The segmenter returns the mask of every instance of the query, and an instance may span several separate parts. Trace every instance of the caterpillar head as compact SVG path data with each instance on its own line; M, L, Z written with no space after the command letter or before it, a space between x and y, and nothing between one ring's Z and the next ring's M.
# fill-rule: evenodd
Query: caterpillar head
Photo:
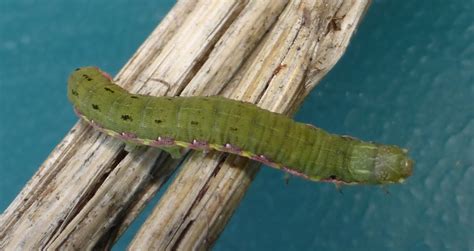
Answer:
M88 102L89 97L97 90L100 88L107 88L112 92L121 90L121 88L116 85L112 83L112 78L108 75L100 70L96 67L89 66L75 69L69 77L68 82L68 98L73 104L76 108L81 109L84 102Z

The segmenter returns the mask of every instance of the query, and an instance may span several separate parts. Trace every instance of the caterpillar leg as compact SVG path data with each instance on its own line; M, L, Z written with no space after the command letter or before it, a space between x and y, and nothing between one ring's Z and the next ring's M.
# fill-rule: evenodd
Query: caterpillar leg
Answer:
M160 147L158 148L170 154L173 159L178 159L182 157L183 157L183 148L178 146L168 146L164 147Z
M284 178L283 176L286 185L288 185L291 177L290 174L289 174L285 172L284 174Z
M386 195L391 195L390 191L388 189L384 184L382 187L381 185L381 188L384 192Z
M340 183L334 183L336 190L341 194L343 194L342 188L342 184Z
M142 146L132 143L127 142L125 145L125 146L124 150L128 152L131 152L141 147L142 147Z
M206 150L208 149L200 151L202 152L202 157L205 157L209 154L210 150Z

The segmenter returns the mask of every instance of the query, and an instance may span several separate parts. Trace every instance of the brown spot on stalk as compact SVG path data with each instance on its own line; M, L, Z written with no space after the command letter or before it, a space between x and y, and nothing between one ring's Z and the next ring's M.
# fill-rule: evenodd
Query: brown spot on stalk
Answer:
M200 124L196 121L191 121L190 124L193 125L197 125Z
M162 122L162 120L158 119L156 119L153 121L157 124L163 123Z
M111 89L107 87L104 87L104 91L105 90L109 92L113 93L115 92Z
M273 73L273 75L277 75L283 68L287 67L287 64L281 64L279 65L275 68L275 69Z

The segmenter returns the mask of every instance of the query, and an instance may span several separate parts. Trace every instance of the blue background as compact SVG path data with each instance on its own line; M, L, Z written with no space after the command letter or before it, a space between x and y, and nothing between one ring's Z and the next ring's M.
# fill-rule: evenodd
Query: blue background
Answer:
M404 1L374 0L367 14L344 57L307 99L296 116L297 120L317 125L332 132L351 135L365 139L404 146L409 149L416 162L414 175L403 185L390 186L388 195L381 187L345 186L342 194L329 184L315 183L295 178L286 185L280 172L269 168L263 168L215 246L215 250L389 250L474 250L474 86L474 2L463 0ZM173 1L124 0L110 1L65 1L1 0L0 8L0 212L6 208L60 140L77 120L65 95L65 81L72 68L85 65L97 65L114 75L119 70L173 5ZM151 204L116 245L117 250L123 250L152 206Z

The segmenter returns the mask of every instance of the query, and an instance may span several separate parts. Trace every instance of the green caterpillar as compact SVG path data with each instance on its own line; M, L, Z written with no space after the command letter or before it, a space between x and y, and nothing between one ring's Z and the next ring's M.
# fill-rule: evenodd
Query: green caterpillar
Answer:
M180 149L189 148L204 151L215 150L240 155L298 176L317 181L326 181L341 184L378 184L399 183L412 174L413 163L407 155L407 151L396 146L384 145L363 141L351 137L334 135L313 126L296 122L282 115L262 109L253 104L229 99L217 96L207 97L160 97L132 94L114 83L108 75L95 67L83 67L75 70L70 76L68 82L68 96L79 116L100 130L114 137L120 138L130 144L137 144L158 147L168 152L175 158L180 157Z

